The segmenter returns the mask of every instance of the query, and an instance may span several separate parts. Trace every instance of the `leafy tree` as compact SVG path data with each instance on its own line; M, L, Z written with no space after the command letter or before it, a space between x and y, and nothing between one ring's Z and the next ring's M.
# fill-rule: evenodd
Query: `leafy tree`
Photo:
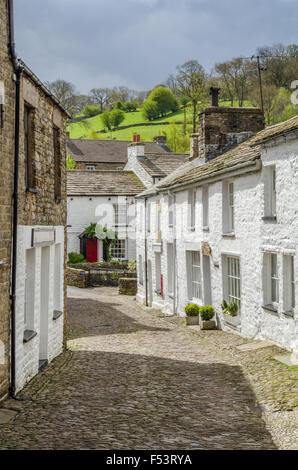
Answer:
M142 105L142 113L144 117L150 121L158 118L159 116L159 112L158 105L156 102L149 99L148 99L144 101Z
M159 113L161 116L165 116L168 112L175 110L177 110L178 103L177 100L170 89L164 86L157 86L157 87L153 89L148 98L151 101L153 101L157 103Z
M219 64L216 64L215 69L222 81L223 87L227 93L231 101L232 107L236 98L238 101L238 105L242 107L245 99L247 99L250 87L251 81L257 70L256 66L253 62L245 60L240 58L237 58L230 61Z
M74 160L70 154L68 154L66 160L67 171L68 170L74 170L76 168L76 164Z
M124 109L124 105L121 101L117 101L114 105L114 109L118 109L122 110Z
M189 135L185 135L180 131L178 126L176 124L172 123L168 126L167 127L167 131L163 133L167 136L167 145L170 147L173 152L188 153L190 149L190 139Z
M277 87L273 85L263 85L263 98L264 112L266 120L267 125L271 124L272 113L274 106L276 97L278 96L279 91ZM250 99L253 105L261 108L261 100L259 87L254 87L250 94Z
M75 86L71 83L60 79L52 82L46 82L46 85L51 92L57 99L66 110L71 114L76 114L78 110L78 101L79 99Z
M124 105L124 110L127 112L135 112L137 110L138 106L138 101L134 100L135 101L126 101Z
M111 131L111 130L113 126L111 116L111 112L107 111L104 112L100 115L104 127Z
M119 109L115 109L110 113L111 119L111 123L113 127L119 127L119 126L123 121L125 118L125 114L123 110Z
M97 115L100 114L100 107L92 105L87 105L83 110L83 114L88 117L92 117Z
M177 67L178 73L176 77L177 83L177 89L180 95L188 97L191 103L193 111L193 132L196 132L197 125L198 105L199 100L203 97L206 79L206 75L204 69L196 60L192 60L187 62L182 65Z

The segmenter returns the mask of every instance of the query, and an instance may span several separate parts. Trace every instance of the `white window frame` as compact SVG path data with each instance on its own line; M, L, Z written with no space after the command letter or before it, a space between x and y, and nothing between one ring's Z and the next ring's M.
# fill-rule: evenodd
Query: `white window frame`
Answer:
M117 227L126 227L128 224L128 205L124 203L122 204L115 203L114 205L113 203L114 222L114 226Z
M276 218L276 165L271 165L264 168L264 218Z
M112 259L123 260L127 259L127 244L125 239L118 239L117 241L116 239L115 245L111 246L110 252L111 254Z
M196 226L196 206L197 192L195 188L193 188L188 191L188 220L187 222L188 230L194 231Z
M283 255L283 312L293 314L295 309L295 259L293 255L288 255Z
M200 304L203 302L203 287L202 264L202 257L200 251L187 251L187 260L188 268L187 266L188 277L188 296L190 300L196 302Z
M280 283L279 268L279 260L277 252L265 252L263 256L263 282L264 302L264 306L267 306L276 311L278 311L279 301L279 287Z
M168 196L168 225L170 228L173 227L174 223L174 197L173 195L169 193Z
M234 234L235 230L235 196L234 181L229 180L223 182L222 190L223 206L222 216L223 218L222 225L223 223L223 234L225 235Z
M209 187L208 185L204 185L202 189L202 223L203 229L207 230L209 227Z
M223 261L223 296L225 300L229 303L236 301L238 305L240 314L241 308L241 263L240 256L236 256L231 254L225 254L222 259Z

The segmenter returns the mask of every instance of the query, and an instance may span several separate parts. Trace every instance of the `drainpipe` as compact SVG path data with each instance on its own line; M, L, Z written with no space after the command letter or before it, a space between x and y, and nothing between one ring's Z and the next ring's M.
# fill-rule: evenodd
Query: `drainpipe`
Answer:
M18 193L19 159L20 114L20 97L21 77L23 69L19 64L15 54L14 33L13 10L13 0L8 0L9 30L9 46L10 58L13 64L15 72L15 84L16 88L15 107L15 127L14 168L14 180L13 203L12 250L11 283L11 365L11 376L10 395L15 398L16 372L15 350L16 314L16 278L17 256L17 240L18 218Z
M174 238L174 264L173 268L174 270L174 290L173 297L174 295L173 304L173 314L176 315L177 313L178 293L178 280L176 274L178 272L177 267L177 249L176 228L176 195L172 194L173 198L173 222L174 234L173 232Z
M148 306L148 271L147 264L148 259L147 252L147 199L145 196L144 203L144 210L145 214L144 216L145 222L144 226L145 234L144 242L145 246L145 258L144 262L145 266L145 280L144 278L145 286L145 305Z

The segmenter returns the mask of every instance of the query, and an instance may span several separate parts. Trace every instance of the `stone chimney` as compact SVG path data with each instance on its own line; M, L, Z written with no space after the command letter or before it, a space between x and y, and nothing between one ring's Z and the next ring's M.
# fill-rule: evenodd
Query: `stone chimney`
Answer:
M204 162L211 160L223 152L247 139L254 134L264 129L265 125L264 117L262 111L258 108L244 108L222 107L217 106L219 89L211 86L212 102L216 105L204 109L199 116L199 126L198 133L191 135L190 160L199 157Z
M145 148L144 143L139 142L135 142L128 145L128 160L134 159L143 160L145 159Z

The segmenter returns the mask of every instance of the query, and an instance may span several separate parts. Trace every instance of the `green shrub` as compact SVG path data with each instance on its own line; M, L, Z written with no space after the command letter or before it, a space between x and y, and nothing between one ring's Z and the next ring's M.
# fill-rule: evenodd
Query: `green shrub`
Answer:
M215 313L215 311L213 307L208 305L207 306L201 307L200 310L200 315L202 320L207 321L208 321L212 319Z
M237 315L239 311L239 307L237 303L238 302L231 302L229 305L225 299L223 299L221 306L223 313L224 314L232 316L232 317L237 316Z
M200 312L200 307L198 305L194 304L187 304L185 308L185 312L187 316L198 316Z
M83 255L78 253L72 252L68 254L68 263L71 264L78 264L85 263L86 261Z
M136 260L129 260L128 263L128 271L131 272L136 272Z
M92 105L87 105L83 110L83 114L88 117L92 117L97 115L101 113L100 107Z

